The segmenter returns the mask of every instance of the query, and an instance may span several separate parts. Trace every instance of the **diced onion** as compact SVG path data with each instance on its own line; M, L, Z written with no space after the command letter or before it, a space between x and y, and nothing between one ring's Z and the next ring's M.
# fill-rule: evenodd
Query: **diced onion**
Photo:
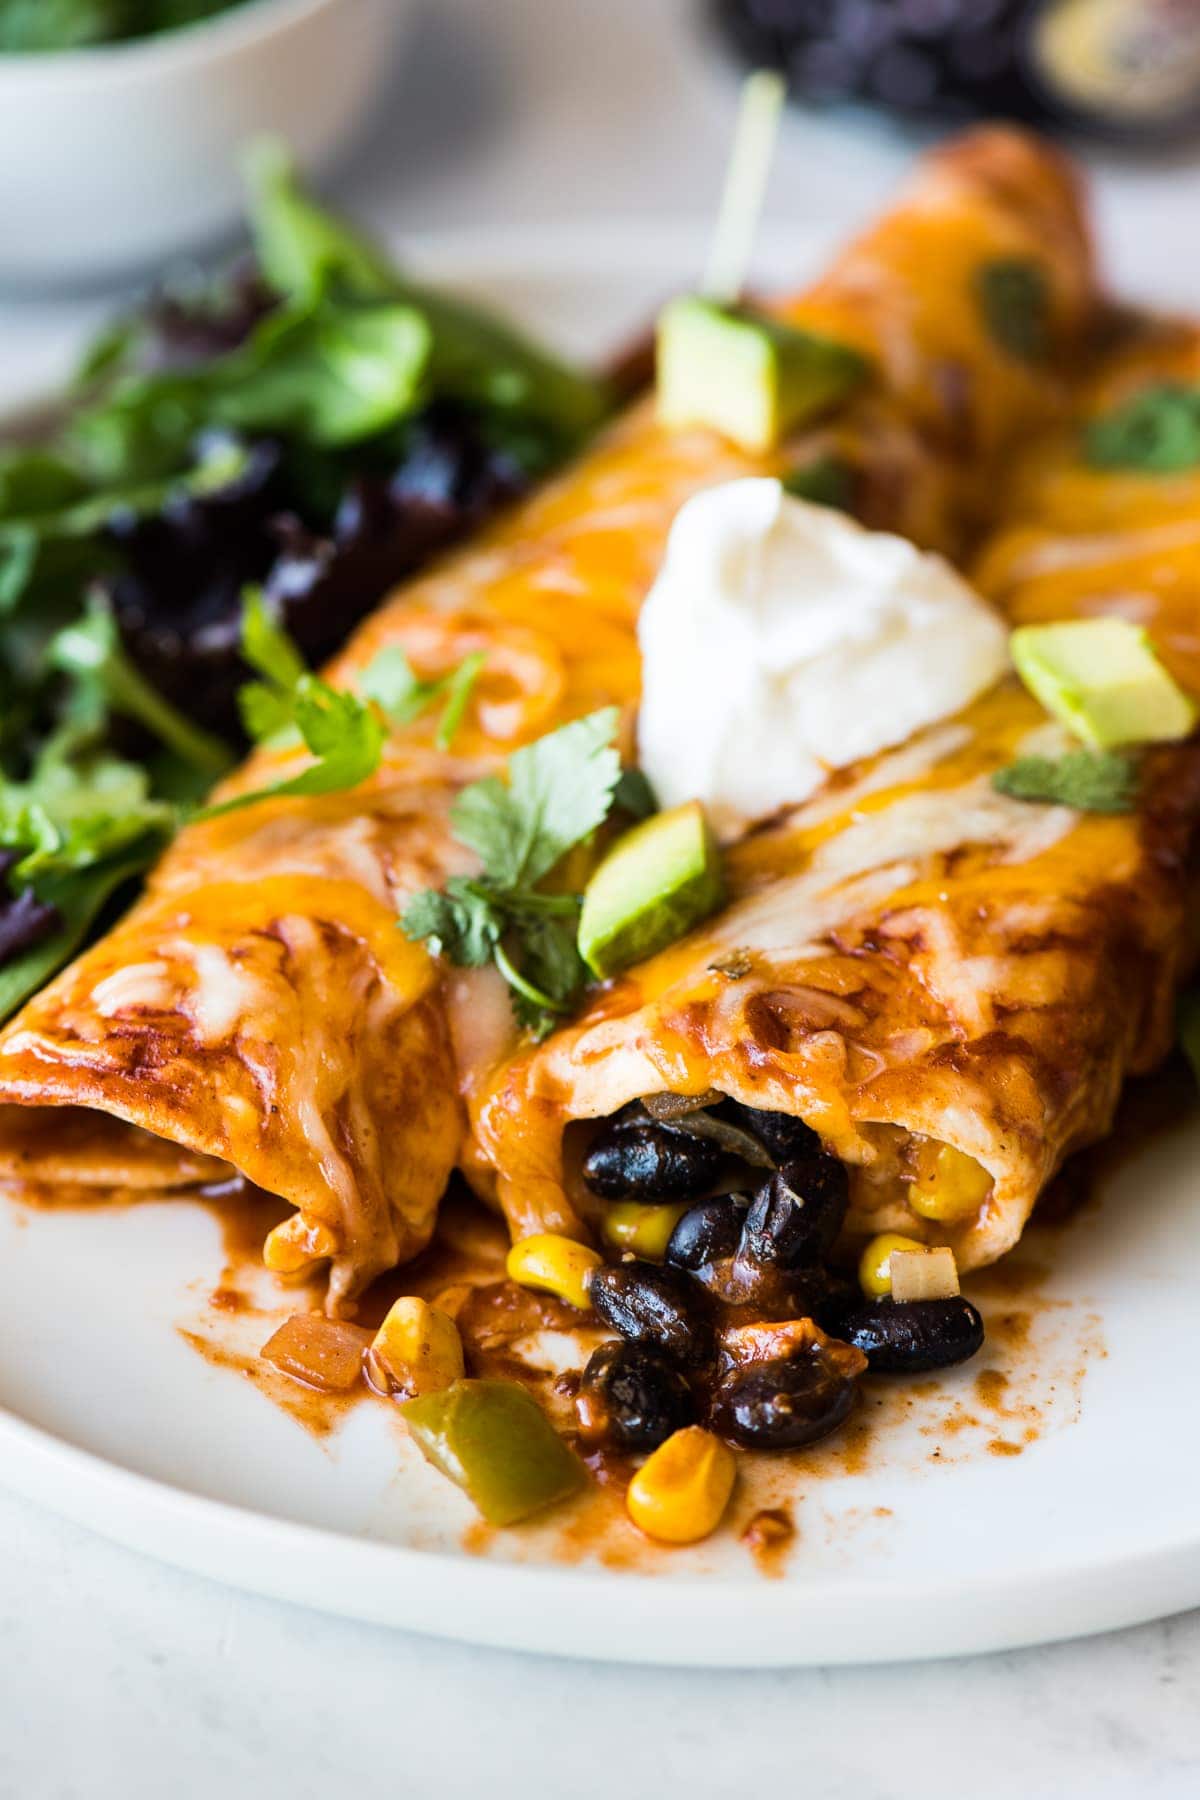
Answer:
M726 1120L711 1115L707 1109L725 1099L726 1095L710 1090L700 1096L686 1099L687 1111L680 1110L678 1104L684 1097L669 1095L653 1095L642 1102L645 1111L658 1122L674 1126L690 1135L715 1141L722 1150L754 1167L775 1169L775 1162L759 1140L749 1131ZM675 1106L667 1108L664 1102L676 1102Z
M370 1343L370 1333L356 1326L315 1313L291 1315L269 1339L260 1352L263 1359L287 1376L327 1393L348 1392L361 1381L364 1354Z
M711 1088L695 1096L679 1095L668 1091L644 1097L641 1103L648 1114L658 1122L673 1122L709 1107L719 1104L726 1096L719 1090Z
M892 1298L899 1303L950 1298L959 1295L960 1285L954 1253L948 1246L918 1250L894 1250L890 1260Z

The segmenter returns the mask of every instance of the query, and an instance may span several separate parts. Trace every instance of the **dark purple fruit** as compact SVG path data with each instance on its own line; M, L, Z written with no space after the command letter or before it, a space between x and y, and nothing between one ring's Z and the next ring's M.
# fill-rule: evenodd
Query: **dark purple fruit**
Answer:
M687 1379L664 1355L643 1345L619 1342L603 1345L594 1352L584 1370L576 1403L582 1437L588 1442L608 1442L630 1449L653 1449L675 1431L695 1421L695 1404Z

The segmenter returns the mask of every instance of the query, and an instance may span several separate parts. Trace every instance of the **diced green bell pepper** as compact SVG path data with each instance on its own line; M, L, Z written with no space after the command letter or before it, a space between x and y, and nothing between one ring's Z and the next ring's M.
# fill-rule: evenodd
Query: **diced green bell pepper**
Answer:
M417 1445L426 1459L466 1493L487 1521L496 1526L509 1526L577 1491L586 1481L585 1471L528 1392L517 1383L496 1379L461 1379L445 1389L407 1401L399 1408Z

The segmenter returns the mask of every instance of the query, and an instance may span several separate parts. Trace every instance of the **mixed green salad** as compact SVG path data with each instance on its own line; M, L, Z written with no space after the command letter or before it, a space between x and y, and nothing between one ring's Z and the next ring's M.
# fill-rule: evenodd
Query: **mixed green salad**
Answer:
M302 735L316 759L305 792L357 782L379 749L373 704L401 717L437 704L445 732L460 714L475 669L463 668L442 684L421 683L405 665L379 671L380 693L368 702L336 692L310 673L393 584L518 495L583 442L610 406L606 384L545 354L501 322L408 281L375 245L315 203L278 147L261 146L250 167L253 254L210 281L163 287L94 343L52 421L0 450L0 1017L9 1013L68 958L250 740L286 727Z
M185 27L246 4L248 0L0 0L0 52L15 53L73 50L155 35Z

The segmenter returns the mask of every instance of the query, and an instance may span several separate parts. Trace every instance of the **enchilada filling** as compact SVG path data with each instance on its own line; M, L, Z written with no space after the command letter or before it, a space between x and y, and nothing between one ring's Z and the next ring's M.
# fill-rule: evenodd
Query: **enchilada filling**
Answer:
M596 1350L584 1371L577 1405L583 1438L652 1448L679 1425L705 1423L744 1448L793 1449L815 1441L840 1425L852 1407L857 1379L867 1370L916 1373L955 1364L975 1354L983 1340L982 1321L951 1275L947 1292L902 1300L892 1295L892 1248L877 1272L872 1244L863 1250L863 1286L848 1279L836 1254L849 1211L849 1173L802 1120L789 1114L750 1109L715 1093L685 1112L674 1095L652 1095L596 1127L578 1163L581 1184L591 1198L590 1218L599 1238L625 1255L592 1272L587 1293L592 1309L622 1340ZM909 1144L910 1182L923 1204L945 1205L949 1183L932 1172L950 1147ZM991 1184L977 1164L961 1157L959 1204L984 1205ZM927 1260L922 1244L896 1237L893 1244L912 1262Z

